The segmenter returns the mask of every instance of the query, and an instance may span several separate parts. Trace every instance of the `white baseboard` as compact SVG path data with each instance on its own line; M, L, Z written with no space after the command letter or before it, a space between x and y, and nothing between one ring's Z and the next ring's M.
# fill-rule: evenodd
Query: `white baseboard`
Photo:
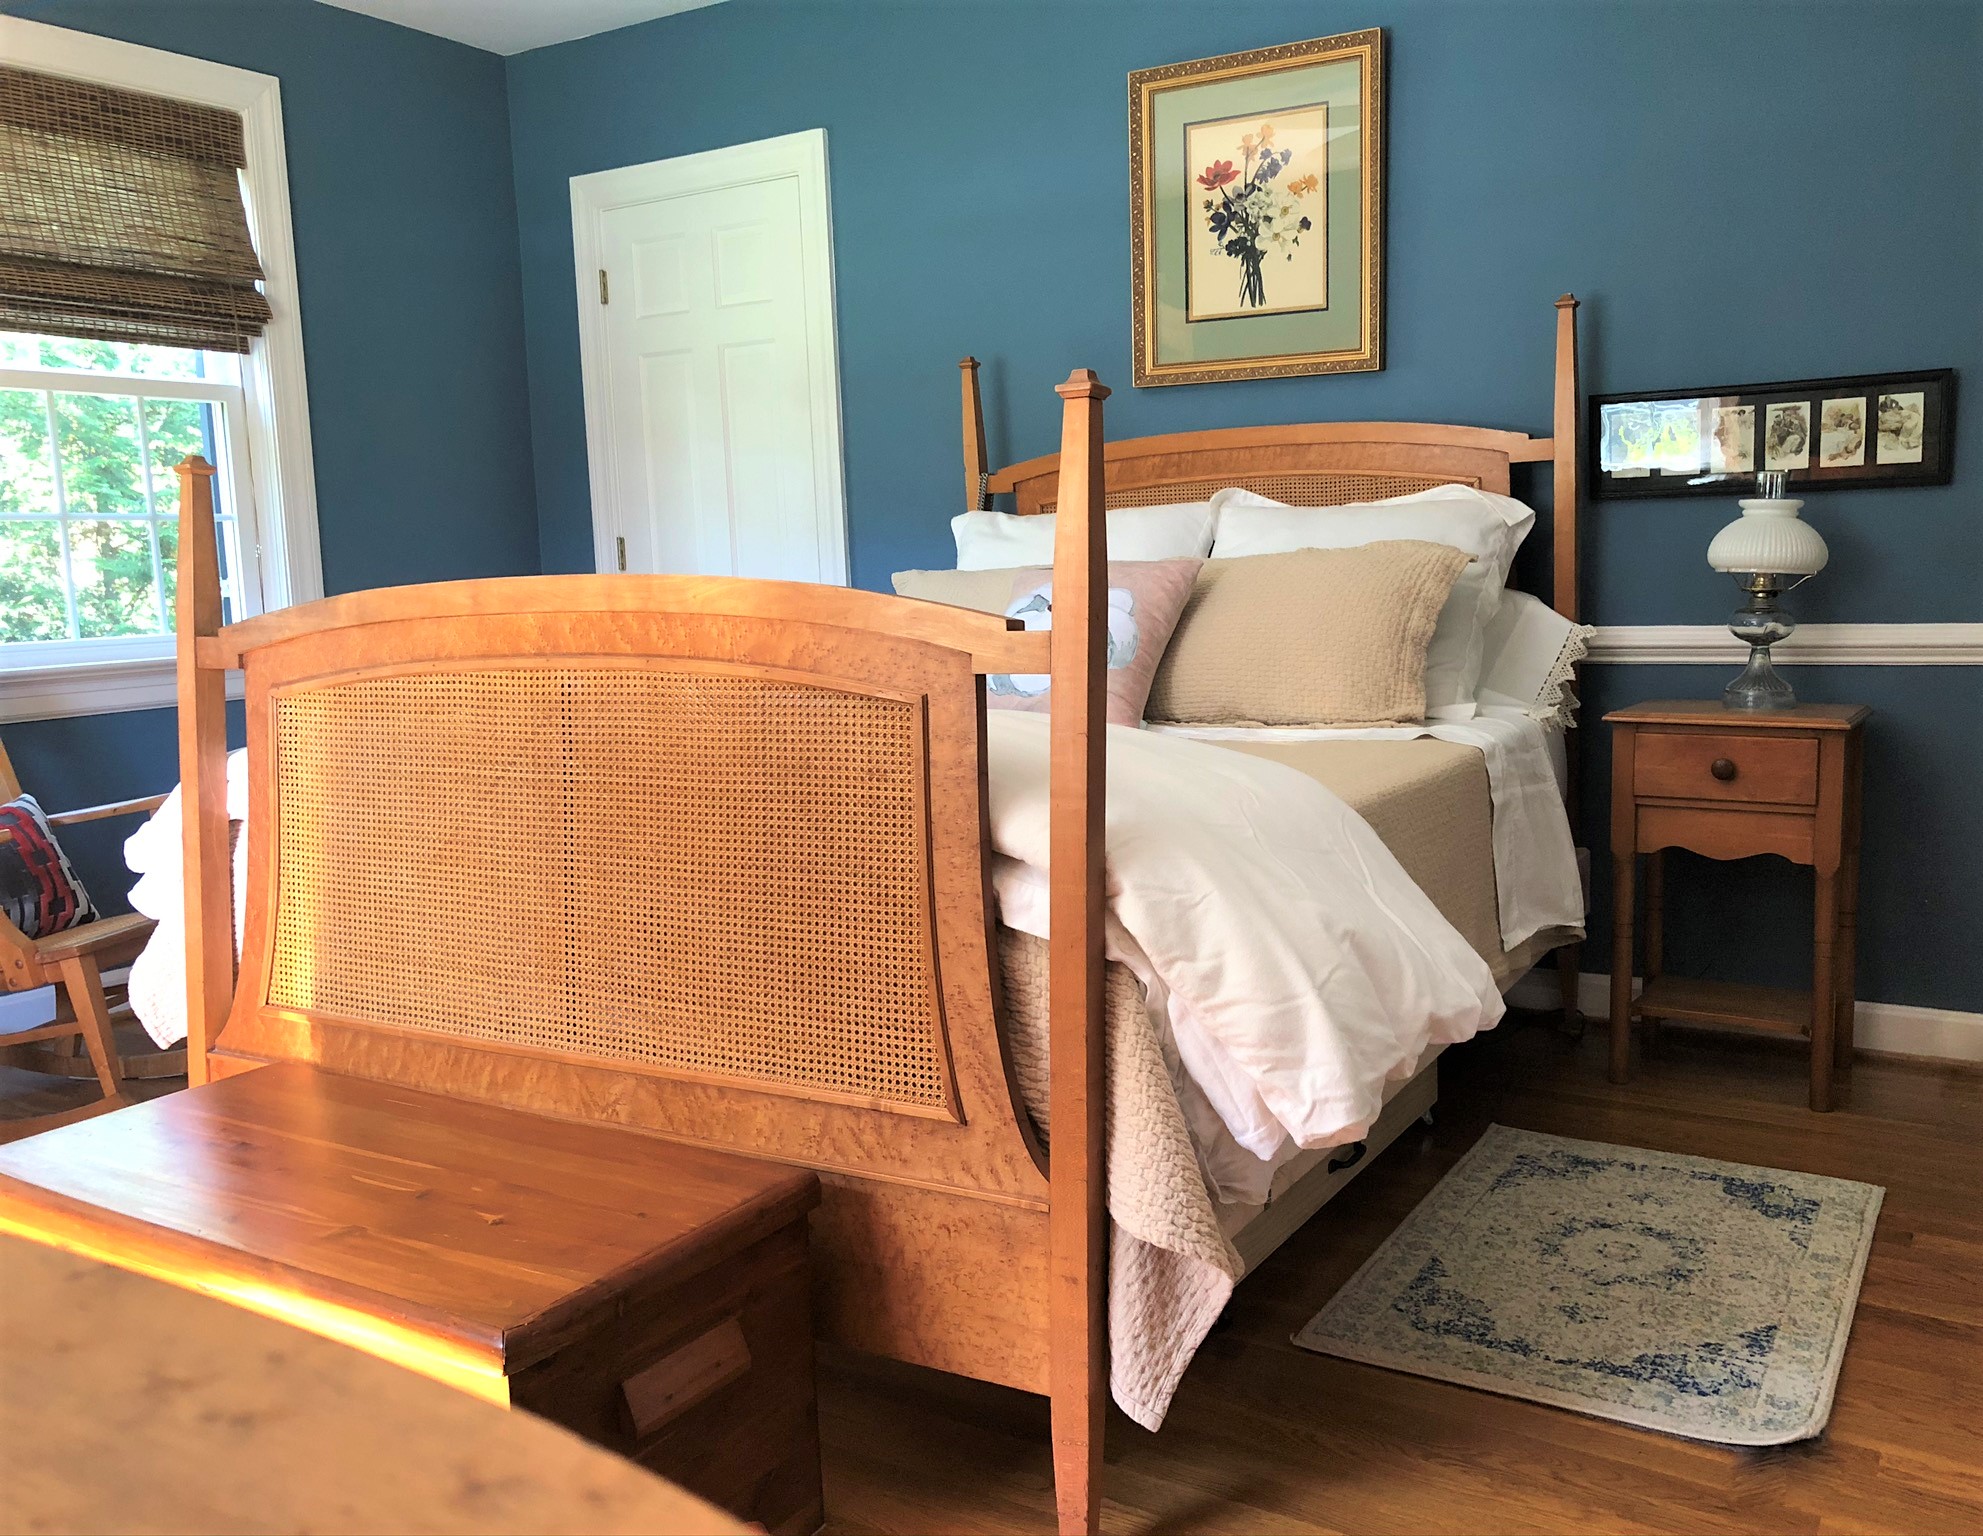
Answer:
M1856 1007L1854 1035L1857 1048L1867 1051L1968 1063L1983 1063L1983 1013L1860 1000ZM1510 1002L1521 1008L1544 1010L1556 1008L1559 998L1557 978L1552 965L1546 964L1529 971L1508 994ZM1579 980L1579 1007L1590 1017L1608 1016L1610 976L1599 973L1583 973ZM1643 983L1635 976L1632 990L1636 997Z

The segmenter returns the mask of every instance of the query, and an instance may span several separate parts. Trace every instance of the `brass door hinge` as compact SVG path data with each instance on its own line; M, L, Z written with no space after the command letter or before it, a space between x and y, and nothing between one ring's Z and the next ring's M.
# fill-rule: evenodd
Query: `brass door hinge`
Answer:
M616 537L617 567L620 572L625 572L627 568L626 553L626 542L623 536Z
M603 305L609 304L609 294L608 275L606 269L598 269L599 302Z

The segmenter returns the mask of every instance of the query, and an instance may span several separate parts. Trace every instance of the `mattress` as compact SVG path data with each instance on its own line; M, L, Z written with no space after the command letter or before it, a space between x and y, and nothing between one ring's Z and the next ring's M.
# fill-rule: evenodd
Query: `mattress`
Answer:
M1477 748L1428 738L1409 740L1354 740L1218 741L1218 746L1278 761L1318 781L1357 811L1373 828L1412 879L1499 977L1504 970L1493 853L1490 785L1483 755Z

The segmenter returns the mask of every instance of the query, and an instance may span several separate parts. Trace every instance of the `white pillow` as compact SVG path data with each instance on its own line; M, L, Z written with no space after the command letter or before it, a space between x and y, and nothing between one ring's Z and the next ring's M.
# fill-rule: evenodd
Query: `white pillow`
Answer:
M1534 524L1534 511L1516 499L1460 485L1444 485L1380 501L1313 508L1293 507L1236 487L1218 492L1212 500L1218 534L1212 552L1214 558L1285 552L1301 548L1345 548L1383 540L1407 539L1450 544L1486 561L1494 569L1496 591L1505 586L1516 552Z
M1107 552L1109 561L1153 561L1182 558L1203 559L1212 547L1216 516L1212 502L1111 509L1107 514ZM1019 515L987 511L969 511L952 519L957 548L958 571L1052 566L1057 522L1056 514Z
M1532 719L1566 729L1573 727L1577 701L1569 686L1575 664L1584 658L1594 628L1573 623L1530 594L1507 590L1485 633L1485 657L1477 692L1479 703L1519 707Z
M1428 650L1425 681L1428 720L1470 719L1477 713L1476 692L1483 664L1485 627L1496 613L1515 554L1534 521L1534 511L1516 499L1449 484L1382 501L1315 508L1292 507L1239 488L1224 489L1212 498L1217 520L1213 558L1286 552L1301 548L1346 548L1389 539L1410 539L1447 544L1475 557L1458 578L1442 609Z

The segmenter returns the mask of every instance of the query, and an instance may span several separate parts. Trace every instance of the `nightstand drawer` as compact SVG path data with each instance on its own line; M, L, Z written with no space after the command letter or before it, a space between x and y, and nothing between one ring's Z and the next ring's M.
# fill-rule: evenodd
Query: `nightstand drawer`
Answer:
M1738 735L1719 730L1705 734L1640 730L1635 749L1633 792L1642 797L1731 801L1809 806L1817 803L1818 743L1810 737Z
M1798 864L1812 864L1815 819L1810 815L1788 810L1742 809L1640 804L1636 813L1636 841L1641 852L1680 847L1719 860L1774 854Z

